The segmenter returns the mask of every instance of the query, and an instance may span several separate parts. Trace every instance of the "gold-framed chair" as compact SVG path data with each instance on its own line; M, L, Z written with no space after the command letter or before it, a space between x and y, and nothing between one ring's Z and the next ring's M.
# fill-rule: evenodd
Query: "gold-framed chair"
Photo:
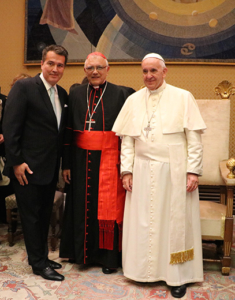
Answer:
M230 95L234 94L235 90L231 83L227 81L223 81L215 88L215 92L220 95L222 99L210 100L197 100L198 105L207 127L206 133L202 137L202 141L204 146L203 165L203 175L199 180L199 190L208 190L207 196L199 194L203 201L200 201L201 225L202 239L204 243L208 242L217 244L215 253L210 251L209 255L204 250L203 255L203 261L217 262L221 263L221 270L223 275L229 275L231 266L231 248L233 240L233 195L235 183L235 179L228 177L228 173L231 177L231 171L227 168L229 156L231 158L233 148L231 135L235 134L235 128L232 124L231 114L235 107L233 103L229 98ZM219 191L218 203L213 201L213 191Z

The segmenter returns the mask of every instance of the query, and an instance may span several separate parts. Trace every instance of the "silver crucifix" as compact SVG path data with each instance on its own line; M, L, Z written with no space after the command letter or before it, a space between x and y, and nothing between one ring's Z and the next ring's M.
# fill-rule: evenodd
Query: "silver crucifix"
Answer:
M89 119L91 120L85 122L89 124L88 131L90 132L91 127L91 123L95 123L95 120Z
M150 122L148 122L148 126L144 128L144 131L146 131L146 137L148 138L149 131L153 130L152 129L150 126Z

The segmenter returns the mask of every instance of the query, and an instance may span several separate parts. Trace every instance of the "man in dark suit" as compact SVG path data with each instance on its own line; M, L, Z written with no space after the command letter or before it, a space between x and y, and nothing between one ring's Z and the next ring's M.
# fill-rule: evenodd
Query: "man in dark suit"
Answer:
M25 242L29 263L32 267L34 274L39 275L48 280L53 280L62 281L65 277L54 270L61 268L60 264L48 259L48 249L47 240L50 220L58 175L66 113L67 93L63 88L56 84L62 78L67 59L68 51L61 46L56 45L52 45L45 48L42 53L41 69L42 73L32 78L17 81L9 93L4 115L3 130L7 162L6 163L5 174L11 177L16 196L18 208L20 213Z

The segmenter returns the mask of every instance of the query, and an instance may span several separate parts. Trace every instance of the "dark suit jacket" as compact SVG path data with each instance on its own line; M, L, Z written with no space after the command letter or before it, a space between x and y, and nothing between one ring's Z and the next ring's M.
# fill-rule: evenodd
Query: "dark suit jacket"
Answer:
M12 178L14 175L12 167L23 163L27 163L33 172L32 176L26 172L29 183L44 185L50 183L58 170L61 153L63 136L66 122L67 100L67 92L61 87L57 85L59 98L61 103L62 112L60 128L58 129L56 117L49 97L46 89L38 74L37 76L17 81L12 88L8 96L4 113L3 128L3 132L5 140L5 146L7 162L4 173Z
M2 100L2 109L0 124L0 134L2 134L2 125L3 119L4 109L7 97L4 95L0 93L0 100ZM3 143L1 144L0 145L0 156L4 157L5 156L5 152L4 143Z

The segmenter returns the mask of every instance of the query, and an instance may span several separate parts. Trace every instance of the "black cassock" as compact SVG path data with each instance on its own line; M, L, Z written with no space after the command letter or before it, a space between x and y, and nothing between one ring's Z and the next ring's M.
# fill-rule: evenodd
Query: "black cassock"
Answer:
M101 151L97 150L87 150L79 148L73 144L73 132L81 132L89 129L89 123L84 123L90 119L88 111L87 96L87 85L80 85L72 91L69 97L69 107L68 128L66 129L64 150L63 157L63 169L71 169L71 183L68 188L65 209L60 247L60 257L75 259L76 263L80 264L97 263L110 268L118 268L121 264L121 256L119 250L119 233L117 224L115 222L113 250L99 249L99 222L97 217L98 205L99 171ZM126 99L134 90L130 88L123 87L108 83L105 91L100 101L99 100L105 88L106 82L97 89L89 86L88 99L90 110L90 115L95 111L92 118L96 122L91 124L91 131L111 131L113 125L116 118ZM87 166L87 156L89 156L89 163Z

